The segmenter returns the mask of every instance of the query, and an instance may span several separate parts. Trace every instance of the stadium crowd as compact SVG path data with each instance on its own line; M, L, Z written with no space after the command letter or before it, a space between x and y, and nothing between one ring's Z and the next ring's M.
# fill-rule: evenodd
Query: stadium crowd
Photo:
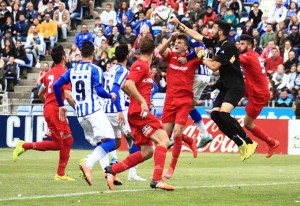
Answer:
M28 54L34 54L33 66L46 68L50 65L40 65L40 56L50 54L56 42L66 42L68 31L77 31L77 20L81 15L81 8L83 4L89 6L87 19L95 17L94 30L88 31L88 26L82 23L80 32L76 36L70 49L66 47L68 60L67 67L72 68L81 61L80 48L83 42L87 40L93 42L95 47L95 58L94 63L102 67L105 72L115 63L114 53L117 46L121 43L126 43L130 49L128 69L139 56L139 42L142 36L149 36L155 40L156 48L151 67L153 79L161 93L166 91L166 80L167 64L159 54L158 47L169 38L171 33L176 29L174 25L158 23L154 17L154 10L161 5L166 5L176 17L195 30L207 37L212 37L212 29L215 19L221 19L232 24L232 28L228 36L238 48L240 34L247 34L255 38L255 51L261 55L262 62L265 66L269 82L271 96L270 100L276 100L276 106L283 107L291 107L294 101L299 98L300 78L300 66L299 62L300 44L300 13L299 9L300 1L286 0L275 0L274 7L269 9L268 16L259 8L259 2L253 2L250 12L245 9L244 2L237 0L189 0L170 0L166 1L152 0L131 0L125 1L115 0L114 7L110 4L106 4L105 10L97 16L93 6L102 6L101 0L95 2L90 0L67 0L63 1L57 0L53 1L45 0L0 0L1 9L0 14L1 43L0 74L0 86L6 77L13 77L15 86L18 82L18 69L29 62ZM214 85L219 76L218 72L211 72L211 81L197 105L204 105L204 99L212 102L217 94ZM241 107L247 105L247 99L243 98L240 103ZM49 69L43 69L41 76Z

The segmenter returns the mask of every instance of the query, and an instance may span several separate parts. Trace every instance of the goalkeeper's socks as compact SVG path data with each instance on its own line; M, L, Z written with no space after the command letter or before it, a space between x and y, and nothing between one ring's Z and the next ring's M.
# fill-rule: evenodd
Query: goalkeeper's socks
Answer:
M60 152L59 156L60 156L58 168L57 173L60 176L64 176L65 174L65 169L68 163L68 162L70 155L70 150L72 146L73 142L73 138L71 135L70 137L63 139L63 146Z
M112 172L115 174L120 173L144 161L144 160L140 151L131 154L124 160L111 166Z
M153 181L157 181L162 179L162 175L165 163L167 148L166 148L162 146L158 146L155 148L154 157L154 166Z
M179 156L181 151L182 145L182 138L181 136L179 137L174 137L174 144L172 150L172 159L170 164L170 168L171 166L174 170L175 169Z
M52 150L60 150L63 146L63 141L61 140L56 141L52 140L54 141L47 141L32 143L25 143L21 146L26 150L32 149L41 151Z

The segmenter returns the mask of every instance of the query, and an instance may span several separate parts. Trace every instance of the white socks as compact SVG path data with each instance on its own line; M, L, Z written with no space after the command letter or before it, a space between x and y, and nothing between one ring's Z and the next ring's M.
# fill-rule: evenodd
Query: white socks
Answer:
M108 154L103 150L104 149L100 146L97 146L91 155L88 156L88 158L86 158L85 162L87 167L91 169L93 168L94 164L100 160L106 155Z
M201 138L204 138L208 136L208 133L203 121L203 120L198 121L200 122L195 122L194 121L195 125L200 132L201 136Z

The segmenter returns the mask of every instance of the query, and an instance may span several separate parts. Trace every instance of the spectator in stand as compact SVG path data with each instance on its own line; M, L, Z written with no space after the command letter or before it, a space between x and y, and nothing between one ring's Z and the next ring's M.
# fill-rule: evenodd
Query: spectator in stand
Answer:
M51 17L52 20L53 18L54 13L55 9L54 11L54 5L52 1L49 1L47 4L47 10L46 8L42 14L41 12L42 19L44 17L45 13L50 13Z
M101 55L102 51L106 51L108 54L111 48L108 46L107 41L102 41L101 46L98 48L96 54L97 52L97 59L100 59L101 57Z
M288 30L284 21L280 22L279 22L276 27L276 31L282 30L283 32L287 34L288 32Z
M276 46L274 40L270 40L267 47L263 50L262 55L261 53L262 62L266 62L266 59L272 57L272 49L275 48L277 49L277 56L280 56L280 51L278 46Z
M47 10L47 4L49 0L40 0L38 4L38 10L37 10L39 14L43 13L46 8Z
M98 32L98 34L94 40L94 44L96 50L98 48L101 46L103 39L104 41L108 40L106 38L103 34L103 33L102 29L99 29Z
M254 46L253 50L259 54L260 56L263 50L259 45L259 43L257 39L258 38L253 38L254 42Z
M73 43L75 43L78 48L80 49L84 41L88 41L93 42L93 38L91 33L88 32L88 29L86 24L82 24L81 28L81 32L76 35L74 40Z
M67 57L67 62L69 63L73 61L75 61L75 56L78 54L82 55L81 54L81 53L79 49L77 47L75 43L72 43L71 47L69 51L69 52L66 53Z
M68 66L68 69L74 68L74 67L80 63L81 63L81 55L80 54L76 54L75 57L75 61L71 61Z
M201 6L201 2L200 1L196 3L194 8L189 12L190 19L192 23L197 23L199 19L203 19L205 14L207 13L203 10L202 10Z
M5 45L5 41L7 40L11 40L10 41L12 44L13 48L17 47L16 46L16 42L15 38L13 38L10 31L6 31L4 36L2 37L1 44L1 49L4 49Z
M268 74L272 74L278 70L278 66L283 64L283 58L279 55L278 54L278 49L276 48L272 48L274 49L271 49L272 56L266 59L266 70Z
M293 26L297 26L298 28L298 32L300 27L300 22L297 16L298 15L293 15L290 20L289 22L288 29L288 33L290 34L292 30L292 28Z
M239 50L240 46L240 40L236 40L234 43L237 49Z
M297 55L298 56L299 56L300 44L300 36L299 31L297 26L292 26L292 29L291 33L288 37L289 40L291 41L293 49L294 49Z
M42 70L39 74L39 76L36 83L36 86L41 85L41 80L48 71L50 71L51 68L50 67L48 63L49 62L45 62L44 61Z
M297 65L295 64L294 63L291 67L290 72L287 76L287 83L286 87L288 88L289 92L293 94L294 89L295 85L295 81L297 74Z
M107 4L106 7L106 9L102 12L100 16L101 22L105 27L108 27L109 25L109 21L112 20L113 20L113 25L117 25L116 13L113 9L112 11L112 6L111 4Z
M275 71L272 78L272 81L274 81L275 87L279 90L280 90L286 87L287 83L287 74L285 74L285 70L283 65L279 65L276 73Z
M51 18L51 17L50 13L46 13L45 16L45 21L43 21L40 27L40 32L45 40L49 40L50 42L50 55L52 51L55 45L55 41L57 33L57 27L56 22L54 22ZM48 51L47 53L49 53Z
M218 15L218 19L220 19L224 21L226 13L227 13L227 7L223 6L221 9L221 11Z
M139 13L141 12L145 13L144 9L143 8L143 4L138 4L137 9L138 9L135 13L134 11L132 23L139 19Z
M71 30L73 30L77 31L76 17L77 18L81 17L80 16L81 10L81 1L79 0L69 0L67 1L67 5L66 9L69 11L70 15L71 25Z
M297 17L298 7L296 3L297 2L291 2L288 8L287 17L287 19L289 19L294 15L296 15Z
M153 37L150 32L149 27L147 25L143 25L141 29L141 32L136 39L133 46L134 49L139 49L139 43L141 38L147 36L148 36L153 39Z
M140 53L139 49L135 49L135 52L133 57L129 59L128 64L129 67L131 67L131 66L136 60L140 58Z
M201 32L202 36L208 38L212 38L212 36L209 32L207 27L203 27Z
M88 18L90 19L94 19L93 18L94 13L95 15L98 14L98 13L94 11L94 0L79 0L81 1L81 5L88 6L89 10L89 14Z
M210 6L213 10L216 14L217 13L218 5L219 5L219 1L217 0L205 0L207 1L203 1L203 5L205 10L207 10L207 7Z
M110 52L109 50L108 56L111 60L112 57L115 57L115 53L116 47L117 47L121 44L120 43L119 41L115 41L114 43L113 41L113 47L111 47Z
M53 19L57 25L57 29L62 31L62 42L66 42L67 40L67 32L69 28L70 30L70 15L69 11L65 9L65 6L63 2L59 3L58 9L54 12L54 16Z
M4 25L8 16L11 16L11 12L7 9L7 5L5 1L2 1L1 5L0 16L0 27L1 29L2 25Z
M21 44L21 41L17 40L16 44L15 55L15 60L14 58L15 63L20 64L18 65L23 65L29 63L29 59L27 57L26 52L24 48Z
M160 83L160 81L161 77L157 67L153 66L152 65L151 72L152 80L155 82L159 89L161 88Z
M231 29L228 35L228 37L233 43L238 40L240 39L240 37L233 27L231 27Z
M27 38L26 43L24 48L26 49L26 53L32 53L36 61L36 63L35 67L40 68L40 53L43 49L44 41L42 34L37 32L36 30L36 26L35 25L31 25L32 34L30 34Z
M97 65L101 67L103 70L103 72L106 72L107 70L107 64L109 63L108 52L104 50L100 53L100 57L98 63L97 61Z
M197 29L198 33L201 33L203 26L204 28L204 23L203 19L199 19L197 23Z
M144 1L142 0L130 0L130 9L131 9L133 14L135 14L140 11L139 6L142 5L142 6L141 6L143 10L143 6Z
M218 4L216 13L219 14L221 11L223 7L229 8L228 7L226 0L220 0L219 2L219 6Z
M290 40L287 39L284 44L284 47L281 51L281 55L283 58L283 62L285 63L288 59L289 58L288 55L291 50L292 50L294 49L290 46L292 45Z
M121 5L118 11L117 12L117 24L121 24L122 22L122 18L123 16L127 16L127 20L130 24L133 18L133 13L131 9L130 9L128 4L127 1L122 1Z
M284 61L284 65L286 72L290 71L290 69L291 65L296 64L300 63L299 62L298 57L297 59L295 51L291 50L288 55L289 58L288 59L285 63Z
M267 46L269 42L269 41L274 40L275 40L275 32L274 34L272 24L269 23L268 22L267 27L266 33L263 34L260 39L260 46L263 48L267 47Z
M299 94L300 88L300 65L297 66L296 74L294 79L293 86L292 94L295 96L298 94Z
M288 97L288 93L287 89L283 89L280 93L280 97L275 104L276 107L292 107L292 99Z
M5 77L4 68L5 64L0 55L0 92L3 92L4 84L4 75Z
M32 3L34 7L33 6L34 10L38 11L36 10L38 10L38 6L39 0L25 0L25 5L29 5L28 4L30 1Z
M36 18L38 15L38 13L35 9L34 11L34 6L32 2L30 2L27 4L26 15L26 20L30 25L33 21L35 17Z
M179 20L179 14L176 12L171 3L168 3L167 7L169 8L170 12L170 16L171 16L175 15L177 19L178 18Z
M145 18L145 14L142 12L140 13L139 14L139 18L140 19L136 20L137 21L133 23L132 27L135 31L135 33L138 37L139 33L140 35L141 29L144 25L147 25L149 29L150 27L151 29L151 24L149 20Z
M257 39L258 43L259 46L260 39L260 35L258 30L257 29L253 29L252 36L253 38Z
M228 9L228 10L225 16L224 21L225 21L230 24L231 24L232 28L233 26L236 31L237 26L237 20L235 15L234 14L232 9Z
M17 35L16 34L15 28L13 22L12 23L12 18L10 15L9 18L8 16L4 25L3 24L1 30L2 36L5 32L6 31L10 31L13 36Z
M234 15L235 13L236 18L238 18L240 10L241 10L239 2L236 1L238 0L230 0L228 4L228 7L233 10Z
M300 91L298 91L298 93L296 97L296 99L294 105L294 110L296 117L296 119L300 119Z
M179 15L179 19L182 19L187 11L187 8L185 2L182 0L176 0L175 3L172 4L174 9L178 14Z
M263 16L262 21L258 24L257 28L260 34L260 36L267 32L268 17L267 16Z
M128 21L128 17L125 15L123 15L122 18L122 22L117 24L118 28L119 31L121 35L125 35L126 26L129 24L130 26L130 23Z
M211 71L210 78L210 82L208 86L209 86L209 91L213 91L216 87L216 83L217 81L220 77L219 70L217 70L212 72Z
M213 11L211 7L208 7L206 12L204 16L204 25L208 25L208 23L210 19L215 20L218 18L217 14L214 12Z
M279 48L280 50L284 48L284 42L286 41L287 37L287 35L281 30L280 30L276 32L275 37L275 43Z
M158 34L155 38L155 45L158 46L161 42L162 44L162 40L163 38L167 38L167 40L170 36L167 32L167 27L166 25L162 25L161 29L161 33Z
M154 22L154 12L158 5L156 1L152 1L151 4L151 8L147 10L149 11L146 12L146 19L148 19L152 25Z
M137 37L132 31L132 26L128 25L127 25L125 29L125 35L123 36L124 40L126 43L131 43L129 44L133 45Z
M101 25L101 21L100 17L96 17L95 19L95 23L93 31L93 38L95 38L98 34L99 29L102 30L104 36L105 28L105 27L102 23Z
M38 18L36 18L34 19L32 24L36 26L36 31L39 32L40 32L40 27L41 25ZM32 32L30 28L30 26L28 30L28 34L29 36Z
M17 75L17 65L14 61L14 56L10 56L7 63L4 67L4 73L5 77L13 77L14 79L14 85L17 85L18 84Z
M212 19L210 19L207 26L209 33L210 34L212 35L213 34L214 20Z
M250 36L254 35L253 34L253 31L252 24L251 20L247 20L246 25L247 26L243 29L242 34L246 34Z
M20 12L20 8L18 4L14 3L12 6L12 11L11 15L13 22L14 26L16 24L19 19Z
M252 8L254 8L250 11L249 16L249 21L250 19L253 23L253 28L257 28L259 23L261 22L263 13L259 8L259 4L258 2L254 2Z
M282 5L282 0L277 0L277 2L273 9L272 8L269 12L269 19L274 26L280 22L285 20L286 18L287 12L287 8Z
M2 57L2 59L5 61L3 62L8 62L10 56L15 56L15 50L13 46L12 45L12 41L10 39L6 39L5 42L5 46L2 52L1 51Z
M108 39L108 42L109 46L113 46L113 44L117 41L123 43L121 42L125 42L123 40L123 36L119 33L118 28L117 26L114 26L112 30L112 32Z
M114 23L112 19L110 20L109 21L109 25L110 26L106 27L105 31L105 35L108 39L110 35L111 35Z

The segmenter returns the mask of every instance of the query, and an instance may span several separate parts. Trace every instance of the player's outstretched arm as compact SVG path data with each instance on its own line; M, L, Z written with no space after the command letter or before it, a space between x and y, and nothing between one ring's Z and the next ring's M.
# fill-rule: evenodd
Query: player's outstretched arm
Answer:
M169 39L163 44L159 47L159 52L162 57L165 58L168 56L168 50L167 50L173 40L177 38L175 37L177 37L179 33L178 32L174 32L176 33L173 33Z
M127 79L124 85L126 91L134 98L139 102L141 103L141 110L142 108L141 116L145 118L146 118L149 111L146 100L143 97L138 91L137 89L134 81L130 79Z

